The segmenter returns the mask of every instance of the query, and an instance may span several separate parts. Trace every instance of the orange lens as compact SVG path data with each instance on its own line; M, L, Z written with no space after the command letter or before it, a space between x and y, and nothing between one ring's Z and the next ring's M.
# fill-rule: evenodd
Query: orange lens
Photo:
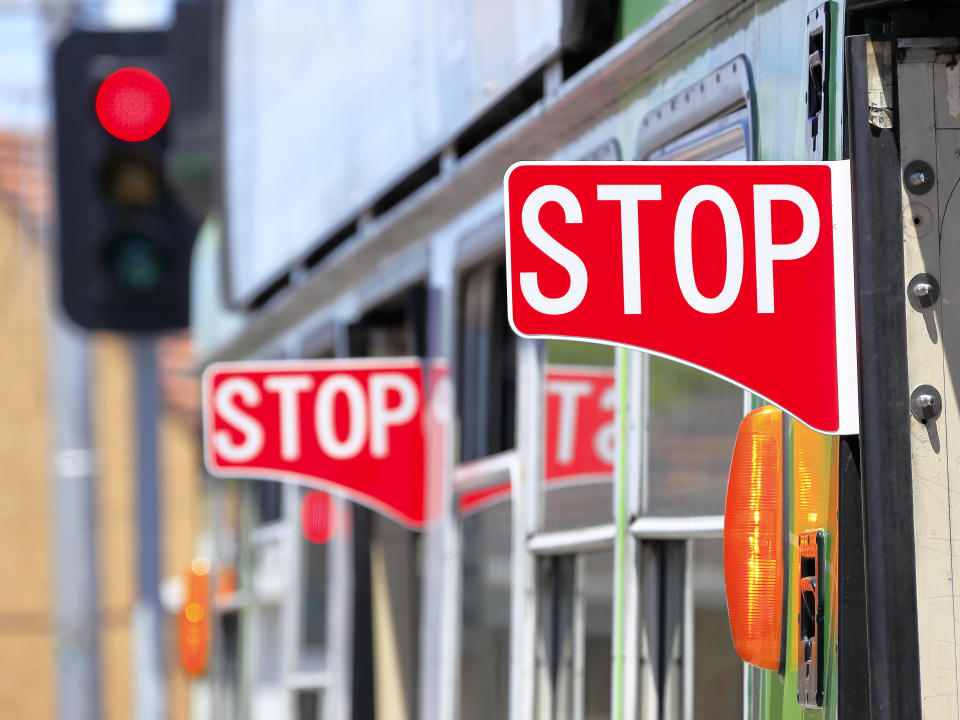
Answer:
M729 617L735 648L745 662L763 669L778 670L781 663L781 635L783 607L783 560L782 527L783 521L782 412L773 406L765 406L752 411L741 422L731 465L726 498L724 533L724 570Z
M795 520L795 529L797 533L828 528L829 498L831 479L837 474L839 444L836 436L823 435L795 420L792 424L792 450L794 474Z
M187 674L194 676L202 675L206 670L209 645L209 618L207 610L209 601L210 562L205 558L196 558L189 565L184 576L185 598L180 620L180 654L182 666Z

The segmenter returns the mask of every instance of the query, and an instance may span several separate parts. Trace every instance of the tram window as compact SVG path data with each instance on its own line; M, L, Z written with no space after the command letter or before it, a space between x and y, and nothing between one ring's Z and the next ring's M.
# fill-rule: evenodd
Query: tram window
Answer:
M614 417L617 400L613 347L576 341L547 340L544 376L543 506L543 529L549 531L571 529L613 522L613 472L617 434Z
M368 310L359 320L348 327L349 348L351 356L362 357L421 356L425 354L426 317L426 290L424 285L418 284Z
M678 363L651 356L648 367L647 475L645 511L648 515L723 515L729 464L744 406L744 395L741 389L711 375Z
M321 694L318 690L298 691L296 700L297 708L297 720L321 720L320 708L321 706Z
M313 542L302 536L301 541L302 579L300 584L302 595L300 606L301 624L301 664L314 667L322 664L327 640L328 572L329 551L327 543ZM300 497L307 496L305 490Z
M693 573L693 599L692 630L694 651L692 693L693 717L702 717L708 708L711 718L718 720L738 720L743 717L742 696L744 666L736 653L730 633L725 597L721 538L692 540Z
M743 665L736 653L730 633L726 606L722 558L722 540L718 537L692 540L640 541L638 549L641 596L640 605L639 643L641 658L638 674L640 705L639 717L710 717L719 720L738 720L743 717Z
M216 708L216 717L236 717L238 704L238 686L240 665L238 659L239 633L239 620L237 611L230 611L222 614L219 619L219 658L220 662L219 667L215 667L213 677Z
M516 379L516 338L507 321L505 263L482 265L461 277L458 302L459 327L458 366L458 405L460 416L460 461L468 461L515 447Z
M612 646L612 618L613 552L603 551L574 555L541 557L538 568L539 616L536 644L536 717L554 720L606 720L610 717Z
M253 493L257 524L266 524L276 522L283 518L283 484L275 481L257 480L253 482Z
M459 720L486 720L490 718L506 718L508 714L509 659L511 504L507 499L466 516L462 521L462 577L460 707Z
M700 126L693 130L671 141L651 152L646 159L653 161L748 161L748 140L750 133L750 118L748 108L742 108Z
M281 609L279 605L263 605L256 609L259 621L258 644L258 670L257 674L258 684L264 686L272 686L279 685L281 681L281 642L282 634Z

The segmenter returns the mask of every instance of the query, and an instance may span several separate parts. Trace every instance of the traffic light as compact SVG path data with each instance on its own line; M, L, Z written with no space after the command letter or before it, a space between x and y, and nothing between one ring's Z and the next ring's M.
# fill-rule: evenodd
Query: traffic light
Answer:
M190 253L198 226L174 191L167 169L173 144L173 121L177 114L177 58L171 50L174 31L75 31L66 36L56 48L54 63L58 205L59 288L62 305L68 317L82 327L93 330L154 331L184 327L188 322Z

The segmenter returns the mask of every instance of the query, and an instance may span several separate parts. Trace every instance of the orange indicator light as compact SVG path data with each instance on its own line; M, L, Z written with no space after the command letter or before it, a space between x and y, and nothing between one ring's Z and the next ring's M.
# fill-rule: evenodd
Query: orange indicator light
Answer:
M782 412L773 406L765 406L752 411L741 422L730 470L726 499L724 534L724 571L729 616L735 648L745 662L764 669L779 670L781 663L781 632L783 620L783 534Z

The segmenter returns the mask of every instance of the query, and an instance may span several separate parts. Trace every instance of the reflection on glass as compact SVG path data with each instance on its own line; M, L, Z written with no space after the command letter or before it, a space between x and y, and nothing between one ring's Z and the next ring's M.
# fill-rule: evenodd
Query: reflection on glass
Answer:
M738 720L743 717L742 699L743 693L743 665L736 653L730 632L726 605L722 558L722 541L718 539L693 540L693 630L694 634L693 707L692 717L709 717L719 720Z
M614 370L614 349L608 346L574 341L548 340L546 344L546 360L544 390L545 411L544 472L544 530L560 530L608 523L612 522L612 482L617 436L615 422L617 394Z
M673 361L651 356L649 360L647 417L648 439L647 456L648 472L645 511L652 515L723 515L727 476L740 420L743 416L744 394L741 389L714 376Z
M462 526L463 533L461 663L460 720L483 720L508 717L509 655L509 630L511 507L510 502L501 502L463 518Z

